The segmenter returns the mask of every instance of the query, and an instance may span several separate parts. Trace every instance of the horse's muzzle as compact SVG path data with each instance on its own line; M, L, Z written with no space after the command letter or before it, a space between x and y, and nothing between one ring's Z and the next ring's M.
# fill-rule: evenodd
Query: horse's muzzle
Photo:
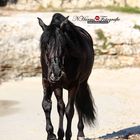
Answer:
M64 72L62 71L60 71L57 75L53 73L50 74L49 78L49 82L54 83L61 81L61 79L63 76Z

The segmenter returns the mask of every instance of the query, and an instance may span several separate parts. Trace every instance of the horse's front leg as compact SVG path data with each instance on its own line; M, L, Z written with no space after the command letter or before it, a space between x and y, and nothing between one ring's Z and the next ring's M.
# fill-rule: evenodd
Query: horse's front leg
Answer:
M63 122L64 115L65 109L65 105L63 100L63 96L62 89L60 88L58 88L54 90L55 95L57 100L57 108L59 115L59 123L58 136L58 140L63 140L64 135Z
M66 113L65 111L67 120L66 137L66 140L71 140L72 133L71 128L72 119L74 115L74 105L75 97L77 92L78 86L76 86L72 88L68 91L68 103L66 107L66 111L65 109Z
M56 137L53 132L54 131L53 128L51 121L50 114L51 114L52 104L51 98L52 94L52 91L50 87L46 87L48 88L44 88L44 97L42 102L42 106L45 113L46 119L46 130L48 134L47 140L56 140Z

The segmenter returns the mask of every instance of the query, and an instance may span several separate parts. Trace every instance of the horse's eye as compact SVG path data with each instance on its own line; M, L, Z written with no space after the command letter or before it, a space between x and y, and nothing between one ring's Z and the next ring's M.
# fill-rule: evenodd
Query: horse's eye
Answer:
M50 59L48 53L46 51L45 56L45 58L48 65L50 63Z
M55 64L57 61L55 57L54 60Z

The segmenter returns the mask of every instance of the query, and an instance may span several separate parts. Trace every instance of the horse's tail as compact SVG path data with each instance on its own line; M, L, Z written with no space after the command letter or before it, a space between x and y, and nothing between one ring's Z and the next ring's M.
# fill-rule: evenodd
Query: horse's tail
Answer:
M94 101L92 96L91 91L87 83L88 82L83 82L85 83L80 84L78 92L76 96L75 104L76 106L77 111L80 111L81 115L82 113L82 118L84 122L90 126L94 125L95 117L95 106Z

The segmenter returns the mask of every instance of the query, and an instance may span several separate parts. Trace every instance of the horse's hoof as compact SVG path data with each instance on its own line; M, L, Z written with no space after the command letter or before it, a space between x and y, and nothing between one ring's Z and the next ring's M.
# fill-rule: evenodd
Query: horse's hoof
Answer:
M85 137L77 137L77 140L85 140Z
M56 135L54 134L50 134L52 135L48 135L47 140L57 140Z

